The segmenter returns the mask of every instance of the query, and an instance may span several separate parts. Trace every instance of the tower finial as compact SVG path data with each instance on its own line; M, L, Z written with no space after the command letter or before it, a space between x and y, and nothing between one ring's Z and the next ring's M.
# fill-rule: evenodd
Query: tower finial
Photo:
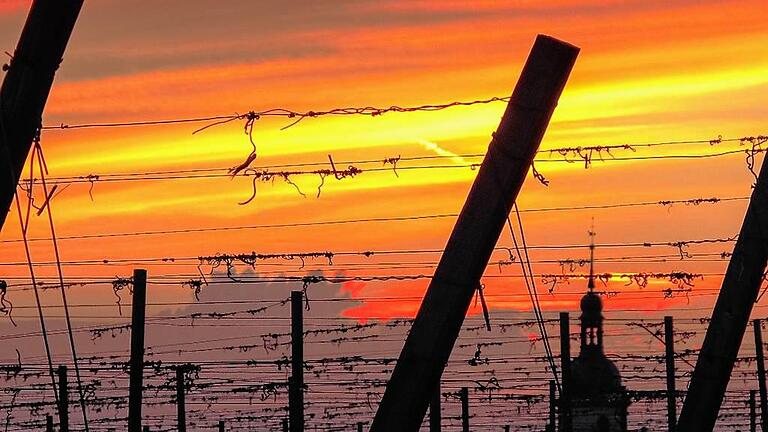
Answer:
M588 284L588 288L590 292L593 292L595 286L594 263L594 256L595 244L594 239L596 234L594 230L594 218L592 218L591 228L588 232L590 237L590 243L589 247L590 251L590 264Z

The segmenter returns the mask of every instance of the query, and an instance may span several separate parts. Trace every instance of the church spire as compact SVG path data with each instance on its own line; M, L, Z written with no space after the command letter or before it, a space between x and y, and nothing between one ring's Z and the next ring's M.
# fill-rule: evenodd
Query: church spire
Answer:
M590 229L588 232L590 237L590 264L588 284L588 290L581 300L580 306L582 311L581 320L581 353L591 353L602 354L603 348L603 330L602 301L594 291L595 285L594 259L595 243L594 220Z

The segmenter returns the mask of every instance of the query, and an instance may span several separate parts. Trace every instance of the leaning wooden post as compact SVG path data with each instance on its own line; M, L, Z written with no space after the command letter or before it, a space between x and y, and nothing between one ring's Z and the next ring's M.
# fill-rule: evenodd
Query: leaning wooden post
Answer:
M176 383L177 405L177 428L178 432L186 432L186 422L185 399L185 374L186 368L183 364L176 367Z
M69 397L67 371L67 367L63 365L58 367L59 395L59 416L60 432L69 432Z
M687 394L677 424L677 432L709 432L713 430L750 316L759 291L768 259L768 167L768 158L764 158L760 174L752 192L750 202L724 278L706 335L691 378Z
M42 114L53 83L55 73L61 62L68 42L84 0L35 0L32 5L0 90L0 229L2 229L13 199L23 166L28 156L36 132L41 123Z
M753 323L756 354L757 371L760 400L761 430L768 432L768 397L766 387L765 365L764 360L763 344L761 326L761 320L755 319Z
M667 392L667 406L668 428L668 432L675 432L677 415L676 410L676 393L675 362L674 358L675 354L674 343L673 316L664 316L664 323L665 346L666 362Z
M461 410L462 428L462 432L470 432L469 419L469 395L467 386L460 389Z
M142 427L142 399L144 356L144 338L146 303L146 291L147 271L142 269L135 269L133 275L132 319L131 330L131 348L129 388L129 403L128 432L140 432Z
M570 322L569 313L565 312L560 312L560 341L561 363L561 381L560 406L560 416L559 427L561 432L572 432L571 403L570 397L571 375L570 331Z
M441 416L441 393L440 384L438 381L438 385L436 390L433 394L432 398L430 402L429 413L429 432L441 432L442 421Z
M290 432L304 432L304 403L303 396L304 388L303 370L304 366L303 353L303 312L304 308L303 291L291 291L291 328L292 332L291 347L292 352L291 365L291 376L289 388L289 404Z
M579 48L547 36L538 35L493 139L443 253L404 345L372 424L371 432L414 432L418 431L461 328L466 313L514 202L526 177L555 107L575 61Z

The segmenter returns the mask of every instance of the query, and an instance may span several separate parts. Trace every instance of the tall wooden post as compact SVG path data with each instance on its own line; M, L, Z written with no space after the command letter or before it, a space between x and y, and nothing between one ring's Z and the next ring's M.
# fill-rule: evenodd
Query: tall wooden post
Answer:
M147 271L142 269L135 269L133 275L132 319L131 330L131 347L129 389L129 403L128 432L140 432L142 424L142 400L144 353L144 336L145 324Z
M225 422L221 420L218 423L218 431L221 432L225 432Z
M560 340L561 362L561 383L560 406L560 419L559 424L561 432L572 432L571 403L570 397L571 375L570 331L570 322L569 313L565 312L560 312Z
M186 422L185 399L185 377L186 367L183 365L179 365L176 369L176 383L177 405L177 428L178 432L186 432Z
M470 432L469 419L469 395L467 386L460 389L461 410L462 426L462 432Z
M433 394L430 404L429 411L429 432L441 432L442 421L441 416L441 393L440 384L438 381L438 385L436 390Z
M750 432L756 432L757 427L756 414L756 390L750 390L749 402L750 422Z
M53 417L50 415L46 415L46 432L54 432L54 426Z
M677 416L676 409L676 375L674 355L675 357L674 341L673 316L664 316L664 323L665 344L666 362L667 394L667 406L668 428L668 432L675 432Z
M510 425L505 425L504 428L504 432L510 432Z
M364 423L362 422L358 422L357 425L357 432L363 432L364 427Z
M691 378L686 398L678 420L677 432L709 432L713 430L750 316L760 288L768 259L768 167L768 158L764 158L759 176L752 192L749 205L724 278L706 335Z
M59 416L60 432L69 432L69 396L67 372L67 367L63 365L60 365L57 370L58 374L59 388L58 386L59 394Z
M292 352L291 365L292 369L289 390L289 404L290 432L304 432L304 400L303 396L304 388L303 370L304 366L303 353L303 312L304 308L302 291L291 291L291 326L292 333L291 346Z
M538 35L486 155L449 239L404 345L371 427L371 432L414 432L418 431L461 328L466 313L514 202L526 177L555 107L575 61L579 48L547 36Z
M768 431L768 397L766 387L765 365L762 334L761 327L761 320L755 319L753 322L757 369L759 391L760 397L761 431Z
M0 90L0 229L2 229L12 202L22 169L31 147L37 129L41 124L42 113L53 83L55 73L61 62L68 42L84 0L34 0Z
M555 432L556 430L556 417L557 409L556 405L557 401L557 393L556 382L553 380L549 380L549 426L548 431Z

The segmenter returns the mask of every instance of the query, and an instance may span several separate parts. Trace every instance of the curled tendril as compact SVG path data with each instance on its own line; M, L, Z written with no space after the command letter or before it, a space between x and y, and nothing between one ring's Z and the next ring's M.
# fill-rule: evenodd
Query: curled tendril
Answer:
M12 316L13 306L12 302L7 299L7 290L8 286L6 280L0 280L0 312L6 315L9 319L14 327L18 327Z
M119 315L123 316L122 315L122 307L121 303L122 299L120 293L123 289L128 288L131 293L132 291L133 283L134 283L132 278L121 278L116 276L112 282L112 286L113 292L116 298L116 303L118 306Z

